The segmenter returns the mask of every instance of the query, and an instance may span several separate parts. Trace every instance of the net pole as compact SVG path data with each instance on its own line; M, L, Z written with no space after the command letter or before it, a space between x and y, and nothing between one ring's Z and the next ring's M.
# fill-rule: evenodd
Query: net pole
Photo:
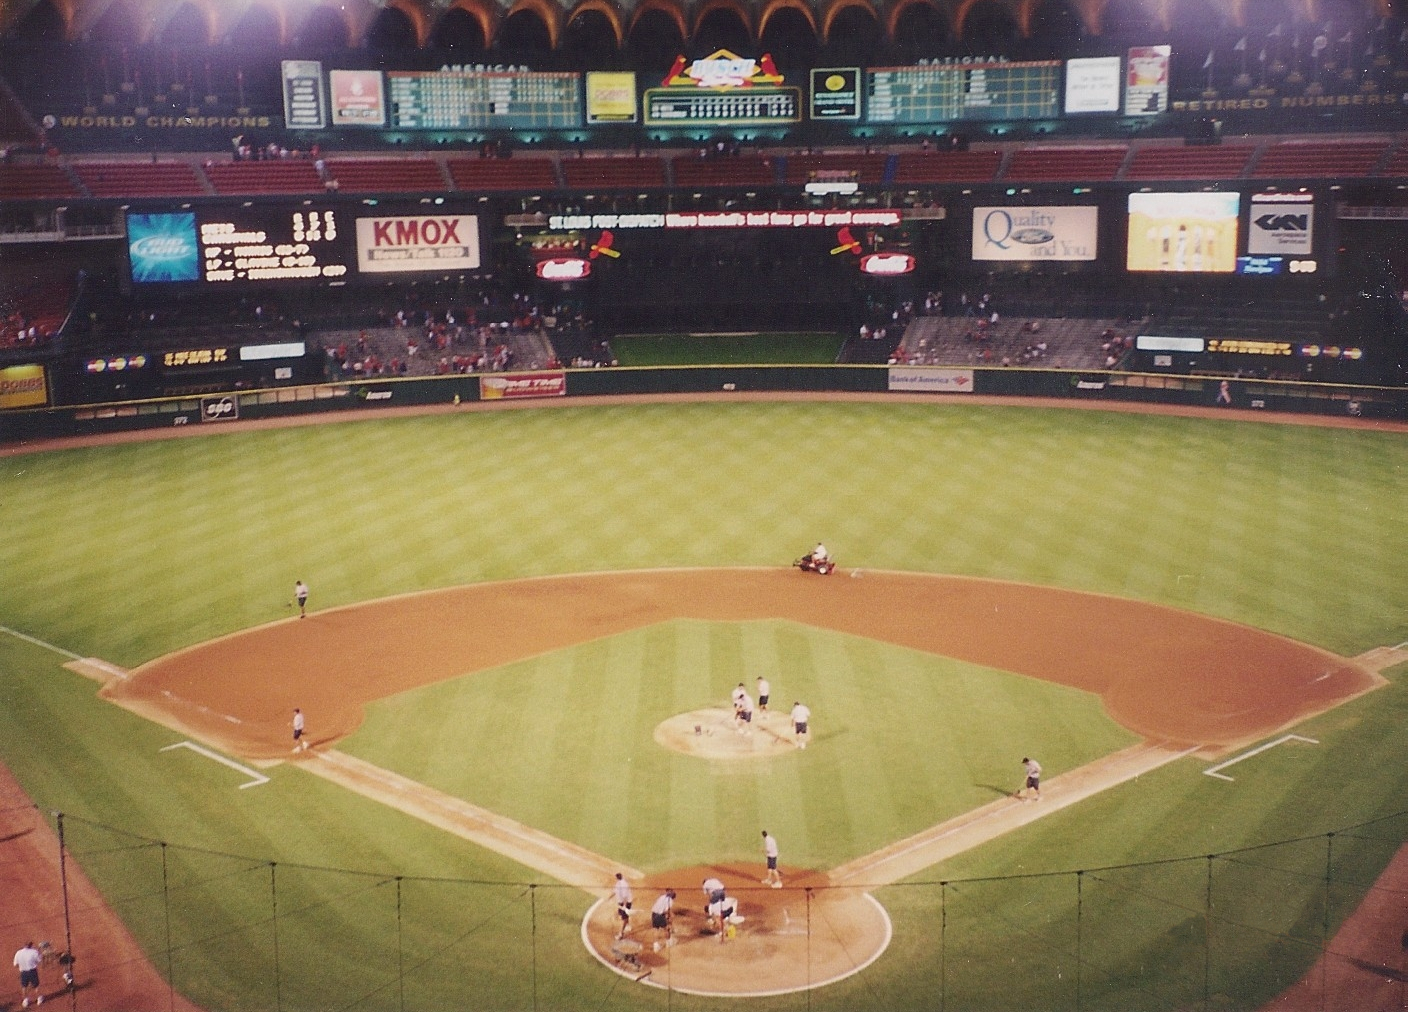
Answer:
M62 901L65 935L65 951L73 958L70 899L67 876L65 827L63 812L56 812L56 819L58 843ZM77 1009L77 989L70 987L69 992L71 1008ZM70 963L70 968L75 964Z
M171 930L170 896L167 851L167 844L163 841L160 845L162 876L164 925L167 971L169 1010L174 1012L175 1000L173 953Z
M281 1012L282 1005L278 927L278 915L276 869L276 862L270 862L271 920L273 960L273 979L275 995L275 1008L277 1012Z
M1321 972L1321 991L1320 1006L1325 1008L1325 1002L1328 995L1328 970L1330 942L1330 910L1332 898L1332 868L1334 831L1326 834L1325 892L1322 919Z
M945 1012L946 1008L946 945L947 911L946 906L948 882L941 880L940 939L940 1012Z
M1204 942L1203 1007L1206 1011L1210 1006L1210 987L1212 932L1212 903L1213 865L1214 855L1207 855L1204 920L1205 934Z
M538 1007L537 986L537 939L536 884L530 884L530 945L531 953L530 957L531 997L532 1008L536 1011Z
M1077 894L1077 925L1075 979L1076 1003L1076 1009L1080 1011L1082 1007L1082 939L1083 917L1083 870L1078 870L1075 875Z
M404 986L405 980L404 969L402 877L398 875L395 880L396 925L397 933L398 999L398 1006L401 1012L405 1012L405 1001Z

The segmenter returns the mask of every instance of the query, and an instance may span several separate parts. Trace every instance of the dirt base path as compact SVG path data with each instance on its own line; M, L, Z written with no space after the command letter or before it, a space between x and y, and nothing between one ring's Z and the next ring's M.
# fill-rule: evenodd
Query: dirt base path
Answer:
M364 705L394 693L677 618L713 621L790 620L1065 684L1099 694L1112 718L1147 739L1230 749L1380 685L1366 666L1267 632L1185 611L1102 595L973 578L869 570L823 577L786 569L711 569L589 574L472 585L381 600L291 618L198 645L153 661L103 688L104 696L246 759L287 758L289 713L297 705L309 714L311 739L326 746L360 726Z

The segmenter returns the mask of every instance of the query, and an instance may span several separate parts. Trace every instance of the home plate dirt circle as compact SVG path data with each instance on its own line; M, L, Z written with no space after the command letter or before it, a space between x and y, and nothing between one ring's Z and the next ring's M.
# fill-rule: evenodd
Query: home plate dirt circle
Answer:
M776 890L760 884L766 869L760 864L738 863L700 866L655 874L633 884L635 898L630 932L623 946L615 937L619 923L614 899L605 896L586 912L581 931L584 944L599 961L616 972L647 985L695 995L725 997L761 997L795 992L834 983L866 968L884 953L892 936L891 920L881 904L861 888L833 886L825 873L784 870L785 887ZM723 940L705 924L702 882L711 875L719 878L739 904L734 936ZM667 887L676 890L672 946L654 946L659 934L650 927L650 906Z

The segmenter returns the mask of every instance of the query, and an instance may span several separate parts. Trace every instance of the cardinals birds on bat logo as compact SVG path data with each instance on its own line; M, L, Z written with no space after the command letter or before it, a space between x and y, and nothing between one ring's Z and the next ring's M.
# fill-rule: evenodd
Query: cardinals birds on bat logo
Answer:
M613 258L619 258L621 253L613 248L614 234L611 230L603 230L598 240L589 247L589 259L595 259L599 256L603 255Z
M862 250L860 241L855 239L851 232L849 227L843 226L837 232L838 245L831 249L831 255L838 255L849 251L856 256L862 256Z

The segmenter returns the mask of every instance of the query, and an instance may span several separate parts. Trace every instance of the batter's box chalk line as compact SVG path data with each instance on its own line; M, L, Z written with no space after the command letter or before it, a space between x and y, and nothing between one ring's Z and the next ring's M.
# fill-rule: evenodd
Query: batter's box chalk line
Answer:
M1235 779L1220 772L1222 770L1251 757L1287 742L1294 741L1310 744L1319 744L1318 740L1294 734L1288 734L1273 740L1207 769L1203 771L1204 775L1231 782Z

